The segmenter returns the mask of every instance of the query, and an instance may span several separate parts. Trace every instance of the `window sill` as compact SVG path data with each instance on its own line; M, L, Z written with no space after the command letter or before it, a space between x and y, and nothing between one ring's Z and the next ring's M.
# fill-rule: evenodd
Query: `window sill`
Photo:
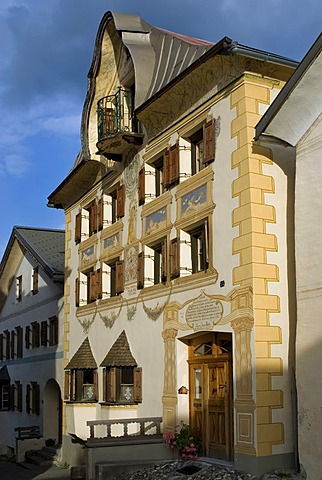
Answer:
M106 407L121 408L127 409L135 407L136 407L140 404L138 402L136 403L119 403L103 402L99 402L99 403L102 407Z
M94 404L98 403L98 400L65 400L65 403L68 404L82 404L80 405L89 404Z

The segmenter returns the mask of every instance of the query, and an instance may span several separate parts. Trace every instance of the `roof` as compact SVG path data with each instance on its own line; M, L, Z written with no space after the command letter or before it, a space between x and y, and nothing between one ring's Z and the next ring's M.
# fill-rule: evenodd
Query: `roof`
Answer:
M94 358L88 337L86 337L82 344L76 352L68 364L65 368L66 370L73 369L96 369L97 365Z
M0 271L0 278L10 257L11 249L16 239L21 246L31 254L39 264L54 281L63 281L64 277L65 253L65 234L64 230L39 228L20 226L14 226L7 246L1 262Z
M89 74L90 79L95 73L95 66L97 62L101 46L99 41L102 37L102 32L106 27L109 21L114 21L115 27L132 57L135 72L136 82L140 87L135 96L135 108L140 107L174 81L189 71L189 68L208 58L207 53L211 56L220 53L226 55L241 55L261 59L269 62L282 64L294 67L298 64L291 59L241 45L227 37L225 37L216 43L169 31L149 24L136 15L108 12L104 16L99 27L92 65Z
M295 68L298 64L291 59L241 45L226 36L216 43L169 31L149 24L137 15L112 12L108 11L103 17L99 26L96 38L92 63L88 75L88 88L83 110L81 131L82 139L82 148L65 180L48 197L48 205L57 208L67 208L104 176L111 173L107 167L97 160L91 159L87 139L88 134L87 129L92 101L94 97L96 85L96 78L99 74L102 63L102 48L105 31L112 37L111 30L117 33L126 49L129 53L133 63L136 89L135 94L135 109L137 114L144 109L158 97L178 82L201 63L216 55L238 55L263 61Z
M281 91L259 122L256 127L256 140L263 134L270 135L280 139L294 146L322 112L321 78L322 74L322 33L321 33Z
M103 361L100 366L108 367L113 366L119 367L124 366L132 366L134 367L138 365L132 354L129 345L125 331L123 330L111 348Z
M7 367L5 364L0 370L0 382L3 381L3 382L10 381L10 378Z

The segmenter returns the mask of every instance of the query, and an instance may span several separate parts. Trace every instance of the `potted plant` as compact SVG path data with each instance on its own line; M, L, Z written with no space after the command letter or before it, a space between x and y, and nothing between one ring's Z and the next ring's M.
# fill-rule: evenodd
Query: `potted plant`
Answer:
M192 428L187 424L182 421L177 425L175 425L174 430L167 432L165 440L166 445L173 449L177 449L179 454L181 458L186 459L196 459L202 452L202 441L201 443L199 432Z

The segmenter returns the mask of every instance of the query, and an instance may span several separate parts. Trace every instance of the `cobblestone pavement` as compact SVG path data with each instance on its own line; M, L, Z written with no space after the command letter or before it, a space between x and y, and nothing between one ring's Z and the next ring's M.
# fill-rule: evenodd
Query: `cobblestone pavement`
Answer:
M199 459L195 461L172 461L161 464L130 474L129 473L117 476L112 480L202 480L258 480L263 477L257 477L245 472L241 472L225 466L220 466L209 462L209 459ZM292 470L278 470L264 476L262 480L279 480L287 478L289 480L303 480L307 477Z

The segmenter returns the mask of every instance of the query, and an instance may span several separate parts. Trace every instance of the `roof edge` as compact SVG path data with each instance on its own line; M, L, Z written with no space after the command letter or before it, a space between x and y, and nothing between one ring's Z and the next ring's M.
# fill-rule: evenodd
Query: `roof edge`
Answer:
M322 46L322 32L317 38L296 69L281 91L273 102L267 110L261 119L258 123L255 128L255 140L258 140L261 134L263 134L265 130L269 124L277 114L281 108L285 101L287 97L291 94L298 84L302 78L309 67L313 62L320 51Z

